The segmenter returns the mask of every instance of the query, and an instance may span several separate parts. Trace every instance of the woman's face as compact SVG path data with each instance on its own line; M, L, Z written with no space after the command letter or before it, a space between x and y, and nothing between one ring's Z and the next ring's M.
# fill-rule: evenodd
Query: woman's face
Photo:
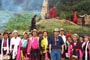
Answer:
M68 42L72 42L72 38L70 37L67 38Z
M28 35L26 34L24 34L23 38L26 39L28 38Z
M82 41L84 40L83 37L80 37L79 40Z
M49 33L45 32L44 31L43 36L47 37L49 35L47 34Z
M37 36L37 32L33 32L33 36Z
M8 38L8 34L5 34L4 37L6 40Z
M32 34L29 34L29 38L33 37L32 36Z
M78 39L77 36L73 36L73 40L75 43Z
M89 41L89 37L85 36L84 41L87 41L85 42Z

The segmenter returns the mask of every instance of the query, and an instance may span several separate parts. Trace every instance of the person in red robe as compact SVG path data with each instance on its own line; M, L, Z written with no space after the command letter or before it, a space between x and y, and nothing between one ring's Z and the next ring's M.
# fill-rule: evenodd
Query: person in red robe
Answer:
M50 9L49 13L49 17L52 18L56 18L57 16L56 7L54 6Z
M74 11L73 16L73 22L77 24L78 20L78 18L77 11Z

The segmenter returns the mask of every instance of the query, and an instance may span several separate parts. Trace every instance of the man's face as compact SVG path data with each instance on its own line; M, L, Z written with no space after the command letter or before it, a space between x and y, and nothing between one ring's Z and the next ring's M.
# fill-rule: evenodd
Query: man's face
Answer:
M58 30L57 32L56 30L54 33L54 36L58 36L59 34Z
M63 35L64 34L64 30L61 30L60 33L61 34Z

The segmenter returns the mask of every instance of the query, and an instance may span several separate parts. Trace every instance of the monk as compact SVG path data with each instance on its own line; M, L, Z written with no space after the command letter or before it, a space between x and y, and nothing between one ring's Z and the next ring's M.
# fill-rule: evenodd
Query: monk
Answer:
M73 22L77 24L78 22L78 20L77 11L74 11L73 16Z
M54 5L50 10L49 13L49 17L52 18L56 18L57 17L56 8Z

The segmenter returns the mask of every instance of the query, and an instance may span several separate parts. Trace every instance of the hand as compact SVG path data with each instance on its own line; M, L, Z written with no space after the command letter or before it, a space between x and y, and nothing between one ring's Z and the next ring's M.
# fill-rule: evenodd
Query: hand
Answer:
M41 56L42 55L42 51L40 51Z
M61 55L62 54L65 52L61 51Z
M51 54L51 50L49 50L50 55Z

